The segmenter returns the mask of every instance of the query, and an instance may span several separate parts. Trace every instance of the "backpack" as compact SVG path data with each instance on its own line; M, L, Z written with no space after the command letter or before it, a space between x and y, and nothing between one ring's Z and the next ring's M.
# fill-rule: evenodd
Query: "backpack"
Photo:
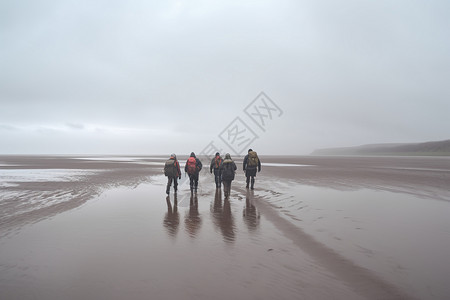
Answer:
M176 160L175 160L170 159L165 162L164 171L165 176L172 177L177 177L178 174L176 164Z
M196 173L197 169L197 161L195 157L189 157L188 161L187 162L187 173L190 175L192 175Z
M247 166L252 168L254 167L256 168L259 164L259 159L256 152L254 151L250 151L248 155L248 159Z
M222 179L225 180L234 180L235 175L235 171L233 167L233 163L231 162L223 163L222 170Z

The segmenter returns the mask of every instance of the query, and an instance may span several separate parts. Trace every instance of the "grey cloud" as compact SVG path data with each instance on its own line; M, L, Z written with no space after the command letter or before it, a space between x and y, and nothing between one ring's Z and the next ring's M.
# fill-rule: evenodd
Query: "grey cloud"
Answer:
M19 129L17 127L5 124L0 124L0 130L11 131L15 131Z
M85 126L83 124L75 123L66 123L66 126L71 129L80 130L85 129Z
M67 130L64 144L53 151L71 152L71 138L77 139L77 151L107 151L116 145L120 150L124 141L111 139L92 148L91 143L95 136L108 139L112 128L150 129L126 138L131 152L143 151L141 145L168 153L188 151L213 139L263 90L286 112L256 143L268 152L308 153L315 148L351 144L446 139L450 130L449 112L450 45L446 31L450 22L446 14L450 5L445 1L372 1L260 1L249 4L241 1L215 2L189 1L135 1L131 2L89 1L7 1L0 4L0 40L4 41L0 50L0 121L18 128L46 127L41 131L61 129ZM8 132L8 139L18 152L40 141L31 139L22 130L13 135ZM2 127L2 136L8 131Z

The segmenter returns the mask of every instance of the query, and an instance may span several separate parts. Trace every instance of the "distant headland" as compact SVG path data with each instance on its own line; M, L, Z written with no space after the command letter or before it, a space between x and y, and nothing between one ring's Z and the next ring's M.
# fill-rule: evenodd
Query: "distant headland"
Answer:
M404 156L450 156L450 138L449 140L437 141L433 141L421 143L396 143L376 144L372 144L350 147L331 148L319 149L314 150L310 155L381 155Z

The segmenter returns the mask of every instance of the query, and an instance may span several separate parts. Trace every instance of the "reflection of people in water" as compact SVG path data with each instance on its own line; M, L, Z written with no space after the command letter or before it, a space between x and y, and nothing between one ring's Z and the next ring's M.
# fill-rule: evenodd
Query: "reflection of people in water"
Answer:
M214 202L211 210L214 218L213 220L215 221L220 220L223 211L222 204L221 193L216 190L215 195ZM218 224L218 222L214 222L216 223L217 226Z
M179 225L180 219L177 206L177 196L178 195L174 194L174 203L173 208L169 196L166 197L166 199L168 210L165 216L163 223L167 230L169 234L170 235L174 237L178 231L178 227Z
M246 204L243 211L244 221L247 225L250 231L252 231L256 230L259 225L260 217L259 213L257 212L256 208L253 203L254 199L254 197L253 199L254 194L253 190L247 190L246 199Z
M225 199L222 207L222 194L220 190L216 190L214 201L212 208L213 222L221 231L225 242L233 242L235 239L234 226L234 222L231 211L230 201L227 199Z
M185 217L185 224L186 230L191 237L195 237L197 233L201 226L201 220L200 215L198 211L198 202L197 193L192 193L190 199L190 207L188 212Z

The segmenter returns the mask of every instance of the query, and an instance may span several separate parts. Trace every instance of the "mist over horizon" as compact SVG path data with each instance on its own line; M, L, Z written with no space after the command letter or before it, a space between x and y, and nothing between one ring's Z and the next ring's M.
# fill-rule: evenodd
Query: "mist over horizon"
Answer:
M93 154L152 155L200 153L204 151L243 154L251 147L262 155L307 155L318 149L385 143L418 143L447 140L450 130L450 89L447 83L450 77L450 42L447 37L449 2L395 1L360 2L348 1L276 1L241 2L167 1L122 3L105 1L26 1L19 2L5 1L0 4L0 100L2 107L0 114L0 154Z

